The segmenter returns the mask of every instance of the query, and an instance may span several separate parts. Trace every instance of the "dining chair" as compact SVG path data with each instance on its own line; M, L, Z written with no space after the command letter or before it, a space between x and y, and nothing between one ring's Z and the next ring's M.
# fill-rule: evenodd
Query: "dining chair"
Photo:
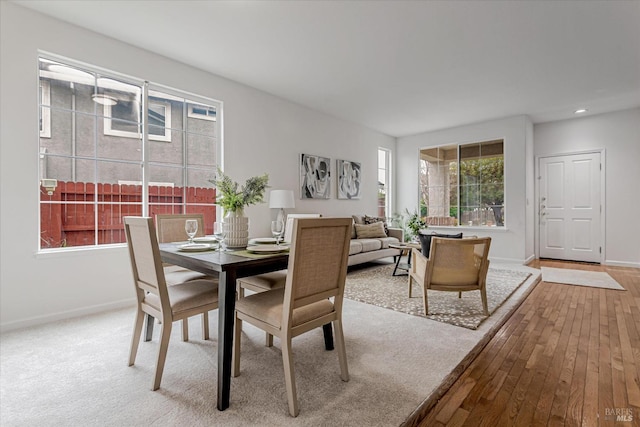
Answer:
M347 361L342 324L342 309L352 223L352 218L301 218L294 220L293 233L288 265L288 271L284 288L253 294L240 299L236 302L232 376L237 377L240 373L242 322L245 321L279 338L281 343L287 396L290 415L296 417L299 412L293 364L292 338L331 322L335 330L336 346L340 368L340 376L343 381L349 381Z
M412 249L412 262L408 278L409 296L411 298L412 282L415 281L423 286L423 295L425 314L428 314L428 290L457 292L460 299L462 292L479 290L481 297L484 315L489 315L486 292L486 278L490 261L488 257L491 241L491 237L477 238L445 238L433 237L431 240L430 255L427 259L419 249Z
M157 390L160 385L173 322L191 317L200 314L204 316L210 311L218 308L218 286L210 280L193 280L177 286L167 286L152 218L136 217L124 217L125 231L132 269L137 302L137 310L129 357L129 367L134 364L143 328L145 313L160 320L161 326L160 341L152 390Z
M201 237L205 236L204 217L202 213L195 213L191 214L156 214L156 229L159 243L166 243L186 241L185 222L188 219L196 219L198 222L198 229L195 237ZM218 277L209 276L199 272L182 267L169 264L163 262L163 267L165 276L165 280L168 286L179 285L192 280L201 279L205 279L213 281L217 284ZM208 314L204 313L202 320L203 338L206 341L209 337L209 323ZM188 341L188 319L182 320L182 337L183 341Z
M285 284L287 273L287 269L278 271L240 278L237 281L237 290L238 298L243 298L245 289L255 292L261 292L283 288ZM289 214L287 217L284 238L284 242L291 242L293 231L293 223L296 218L319 218L322 214ZM269 347L273 345L273 336L267 332L266 334L265 345Z

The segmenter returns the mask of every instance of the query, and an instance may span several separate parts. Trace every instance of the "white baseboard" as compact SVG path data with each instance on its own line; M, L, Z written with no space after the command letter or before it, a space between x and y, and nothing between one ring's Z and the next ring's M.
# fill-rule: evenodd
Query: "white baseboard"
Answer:
M525 265L529 262L528 260L511 258L496 257L492 257L490 256L489 258L492 263L494 262L499 263L505 263L514 264Z
M0 332L4 332L53 322L107 311L112 310L129 307L135 307L136 302L135 298L129 298L131 299L122 300L110 303L91 306L52 314L43 316L38 316L16 321L0 324Z
M604 265L610 266L627 267L636 268L640 268L640 263L610 260L604 260Z

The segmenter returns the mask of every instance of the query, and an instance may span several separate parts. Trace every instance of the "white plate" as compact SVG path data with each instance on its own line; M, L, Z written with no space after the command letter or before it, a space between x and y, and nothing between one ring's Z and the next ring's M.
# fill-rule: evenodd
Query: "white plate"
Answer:
M289 250L289 246L263 245L259 245L257 246L252 246L247 248L247 251L251 253L256 253L269 254L286 252Z
M178 249L179 251L190 252L199 252L213 250L217 247L216 246L211 244L199 243L195 243L191 244L184 244L179 246Z
M207 243L212 244L217 243L217 240L212 236L206 236L202 237L195 237L193 240L194 242L199 243Z
M251 242L249 243L256 244L270 244L272 245L276 243L276 239L273 237L263 237L261 238L257 238L251 239Z

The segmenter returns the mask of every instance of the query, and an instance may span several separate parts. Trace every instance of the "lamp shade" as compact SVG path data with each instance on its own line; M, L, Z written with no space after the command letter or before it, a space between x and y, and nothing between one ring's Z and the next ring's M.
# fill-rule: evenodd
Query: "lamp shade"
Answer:
M273 190L270 192L269 203L269 207L271 208L286 209L295 207L294 196L294 192L291 190Z

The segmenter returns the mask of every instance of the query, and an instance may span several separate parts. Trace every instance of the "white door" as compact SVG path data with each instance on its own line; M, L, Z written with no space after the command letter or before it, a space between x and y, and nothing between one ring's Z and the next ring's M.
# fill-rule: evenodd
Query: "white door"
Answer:
M539 158L540 184L539 214L540 250L540 258L546 258L591 262L601 262L601 243L603 239L601 231L601 172L600 153L578 154Z

